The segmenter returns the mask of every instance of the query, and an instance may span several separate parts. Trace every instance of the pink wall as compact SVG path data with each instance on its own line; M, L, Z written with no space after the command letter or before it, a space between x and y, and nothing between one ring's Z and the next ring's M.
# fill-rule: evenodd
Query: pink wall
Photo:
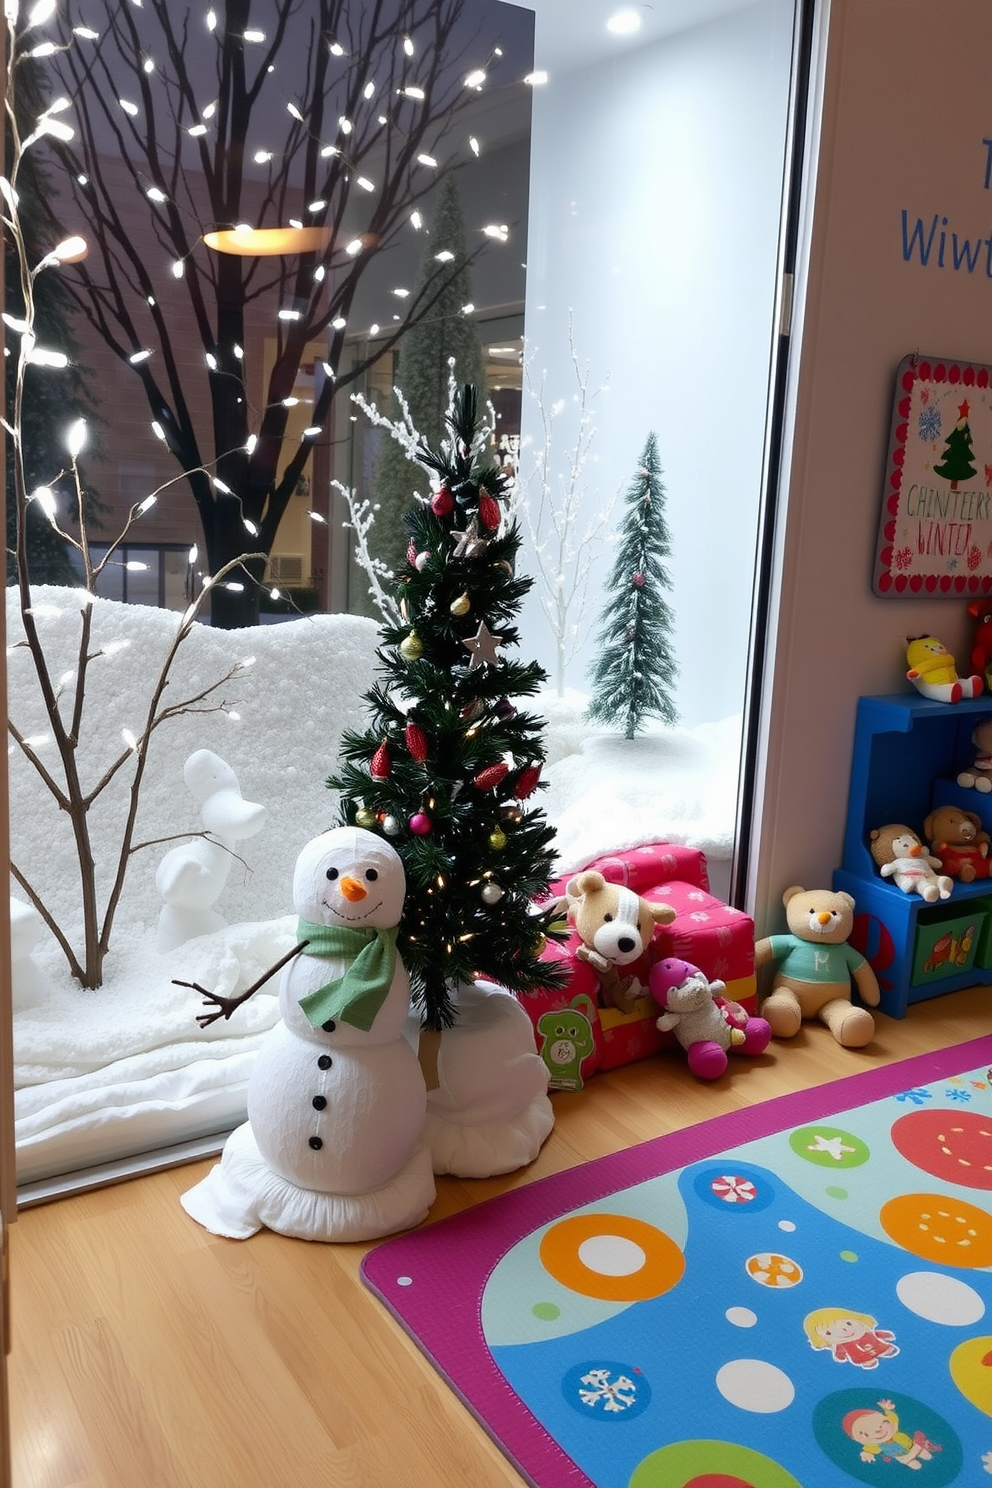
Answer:
M992 244L971 273L931 256L928 265L904 251L903 220L947 218L947 231L974 239L992 234L992 192L986 179L992 134L988 68L992 52L992 8L965 0L832 0L821 19L827 47L813 213L801 278L806 304L795 326L792 374L794 407L787 504L778 538L780 566L770 677L762 718L765 741L763 809L752 840L750 899L762 930L782 921L780 895L787 884L828 885L841 852L856 699L860 694L904 691L904 636L932 630L965 665L971 629L962 599L880 599L872 594L871 579L897 363L908 352L992 362Z

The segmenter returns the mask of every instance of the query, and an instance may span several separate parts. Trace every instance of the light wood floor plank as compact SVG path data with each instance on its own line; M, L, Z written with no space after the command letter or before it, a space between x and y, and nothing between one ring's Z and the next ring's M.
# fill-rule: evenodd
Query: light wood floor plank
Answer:
M317 1246L263 1232L244 1243L220 1241L195 1225L180 1208L179 1197L211 1164L202 1162L24 1211L12 1229L13 1329L10 1382L15 1488L432 1488L520 1488L520 1477L391 1317L361 1283L358 1266L368 1246ZM992 1031L992 989L976 989L918 1004L902 1022L880 1018L877 1039L868 1051L841 1051L824 1029L810 1026L759 1060L735 1059L727 1076L712 1085L695 1081L676 1051L591 1079L583 1092L555 1094L556 1127L535 1163L520 1173L489 1180L440 1179L432 1221L543 1176L706 1118Z

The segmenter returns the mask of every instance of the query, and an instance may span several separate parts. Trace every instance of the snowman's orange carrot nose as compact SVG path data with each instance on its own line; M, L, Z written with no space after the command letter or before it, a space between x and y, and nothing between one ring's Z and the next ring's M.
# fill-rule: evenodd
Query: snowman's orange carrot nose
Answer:
M341 891L345 898L351 902L359 902L367 896L367 890L361 882L349 876L343 876L340 881Z

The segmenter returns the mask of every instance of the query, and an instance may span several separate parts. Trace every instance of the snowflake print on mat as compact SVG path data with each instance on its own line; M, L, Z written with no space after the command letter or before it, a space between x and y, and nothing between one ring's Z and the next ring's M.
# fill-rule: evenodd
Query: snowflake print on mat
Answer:
M566 1400L584 1416L611 1423L626 1421L646 1410L651 1400L651 1388L638 1368L615 1360L599 1359L574 1366L563 1378L562 1387Z
M923 1087L918 1087L896 1094L893 1098L897 1101L902 1103L909 1102L915 1105L919 1106L932 1099L932 1093Z
M710 1186L713 1194L727 1203L735 1204L752 1202L757 1196L757 1190L755 1185L750 1179L735 1175L726 1175L712 1181Z
M958 1103L968 1103L973 1099L970 1091L960 1088L947 1088L944 1093L946 1099Z

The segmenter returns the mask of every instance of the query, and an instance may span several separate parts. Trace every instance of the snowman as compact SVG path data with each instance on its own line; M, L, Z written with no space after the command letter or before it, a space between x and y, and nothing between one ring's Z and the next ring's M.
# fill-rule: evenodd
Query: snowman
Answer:
M212 1233L236 1239L246 1238L263 1226L297 1238L326 1241L367 1241L416 1224L425 1217L436 1195L430 1151L421 1141L426 1112L426 1087L417 1056L404 1032L410 1009L409 981L395 946L405 892L403 861L388 842L362 829L342 826L322 834L303 847L294 871L293 894L300 944L283 962L279 993L281 1020L258 1053L247 1088L247 1121L229 1136L219 1164L180 1200L188 1214ZM235 998L223 998L198 987L215 1009L199 1018L202 1026L232 1013L262 982Z

